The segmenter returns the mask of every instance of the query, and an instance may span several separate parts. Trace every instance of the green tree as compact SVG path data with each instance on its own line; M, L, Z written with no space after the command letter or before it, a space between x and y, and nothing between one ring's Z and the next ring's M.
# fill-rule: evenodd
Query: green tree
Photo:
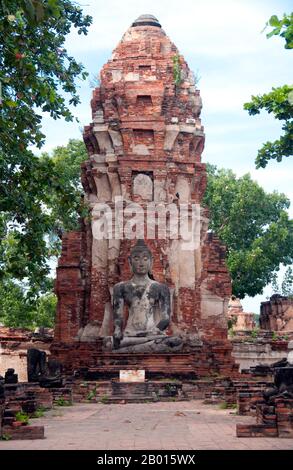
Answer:
M270 113L278 120L283 121L282 130L285 132L275 142L266 142L258 152L256 163L256 168L265 167L270 160L274 159L280 162L285 157L292 156L293 152L293 85L285 85L274 89L273 87L271 92L261 95L253 96L250 102L244 104L244 108L251 115L259 114L262 109ZM289 15L284 15L283 19L279 19L276 15L272 16L267 24L273 28L267 35L268 38L276 35L285 39L285 49L293 49L293 13Z
M282 37L285 41L285 49L293 49L293 13L288 15L284 14L282 19L280 19L275 15L271 16L270 20L266 24L265 30L269 26L273 28L267 35L267 39L275 35Z
M83 190L80 177L81 169L81 163L85 161L88 157L85 145L81 140L71 138L66 146L59 146L52 150L52 154L42 153L40 161L49 159L54 168L54 190L48 195L47 206L50 210L50 219L56 224L52 227L56 232L66 230L66 231L78 229L80 215L85 214L84 210L81 203L81 199L83 196Z
M0 322L7 326L13 327L34 328L38 326L50 327L54 327L54 322L57 300L55 295L51 292L42 295L37 299L31 299L27 296L24 288L11 279L2 279L0 283Z
M227 265L232 278L233 293L242 299L245 295L253 296L262 293L263 288L272 280L274 272L278 270L280 263L287 265L292 264L293 252L293 223L289 219L287 210L290 204L286 196L277 192L267 193L247 174L239 178L230 170L219 169L208 164L208 183L204 201L209 208L211 213L210 226L225 244L227 248Z
M82 65L69 55L64 45L71 28L76 28L79 34L86 34L92 19L88 16L83 16L82 10L76 3L69 0L0 0L0 77L1 91L0 114L0 230L1 234L0 255L0 274L3 278L8 275L14 279L24 280L28 278L35 291L46 290L46 276L49 272L48 260L51 248L45 237L52 231L52 218L44 208L49 206L52 192L65 200L64 192L69 188L62 188L53 160L46 155L39 158L32 153L31 146L35 144L39 149L43 145L45 137L41 130L42 114L47 113L54 119L63 118L68 121L74 119L70 107L79 104L76 81L87 76Z
M35 145L40 148L44 142L45 137L41 130L41 122L42 118L39 112L45 112L55 119L62 117L69 121L73 119L73 115L69 108L68 104L76 106L80 102L75 81L80 78L85 79L87 75L82 65L69 55L64 45L67 36L70 32L71 27L77 28L79 34L86 34L92 19L88 16L83 16L81 7L69 0L46 0L42 1L24 0L1 0L0 7L0 59L1 105L0 125L1 135L0 151L8 156L18 158L15 164L21 164L25 158L22 153L28 150L29 145ZM69 98L67 105L65 96L66 92ZM30 151L27 156L31 156Z
M276 272L274 274L273 272L271 279L271 283L272 293L275 294L280 294L280 288L278 284L278 276Z
M33 297L48 291L48 277L50 270L49 260L53 257L59 255L61 234L65 231L78 228L78 224L80 216L86 215L86 209L81 202L82 188L80 182L80 163L86 159L86 151L83 142L76 140L70 140L67 146L55 148L52 154L43 153L38 159L38 163L33 169L28 185L28 179L20 178L19 184L15 191L15 197L18 198L18 190L26 200L27 209L32 205L33 209L30 219L25 220L19 217L17 222L13 222L14 206L7 209L0 219L1 241L0 245L1 255L0 269L1 277L25 281L28 292L27 295ZM43 170L50 165L51 171L49 178ZM39 184L42 179L42 193ZM36 182L36 191L34 191L34 182Z
M51 183L49 189L44 180L43 187L43 192L35 194L27 188L27 195L29 203L29 196L39 198L39 215L38 219L34 216L29 226L32 230L20 231L17 224L15 228L7 211L0 219L1 240L0 247L0 267L1 271L0 284L0 321L9 326L19 326L33 328L37 326L53 326L56 303L56 297L52 292L52 279L50 275L50 261L60 254L61 242L61 236L64 231L78 229L80 217L87 215L87 210L82 201L82 187L80 181L80 165L87 157L86 148L81 140L70 140L67 146L61 146L54 149L51 155L44 153L38 158L37 173L32 173L32 179L46 178L40 169L49 165L51 169L50 179ZM30 255L29 243L34 244L34 256ZM36 206L36 199L32 202Z
M282 295L288 297L292 298L293 296L293 272L292 267L288 267L285 273L284 278L282 282L281 289L282 287Z
M271 285L273 294L278 294L283 296L292 298L293 296L293 271L291 266L289 266L286 270L282 280L281 284L278 283L277 274L278 273L273 273Z

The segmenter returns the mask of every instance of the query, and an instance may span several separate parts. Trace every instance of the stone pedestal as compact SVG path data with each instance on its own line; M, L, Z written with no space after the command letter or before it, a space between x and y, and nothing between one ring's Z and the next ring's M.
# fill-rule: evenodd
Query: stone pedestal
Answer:
M231 358L232 347L229 341L210 341L201 346L195 347L190 351L175 353L159 353L155 354L135 353L122 353L104 352L98 349L94 344L74 343L69 344L55 343L52 347L52 353L63 365L64 374L95 380L104 379L119 378L119 370L145 369L146 379L173 377L176 378L191 378L206 377L210 375L239 376L238 367Z

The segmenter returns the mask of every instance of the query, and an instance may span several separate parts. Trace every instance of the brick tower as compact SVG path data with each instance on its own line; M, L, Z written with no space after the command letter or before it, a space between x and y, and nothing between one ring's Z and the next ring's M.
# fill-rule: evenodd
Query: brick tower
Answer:
M63 346L70 352L70 345L76 349L77 335L81 328L90 327L97 338L112 334L111 296L113 284L130 278L128 259L129 252L135 241L124 236L101 239L95 235L96 225L101 219L101 208L103 204L112 211L110 226L117 224L115 202L119 201L123 208L130 204L139 204L145 216L151 204L167 212L170 204L173 209L183 204L190 222L193 208L197 208L197 242L186 250L186 239L172 237L169 223L164 236L160 236L157 228L151 237L144 221L143 235L154 256L153 275L155 279L168 285L172 295L172 316L170 333L198 334L206 345L210 342L228 353L226 310L231 291L231 283L225 264L225 249L214 235L208 232L208 209L202 207L201 203L206 186L206 167L201 161L204 144L204 133L200 118L202 103L193 75L184 59L162 29L157 19L151 15L142 15L131 25L114 51L112 57L101 70L99 87L94 90L91 105L93 122L83 130L89 159L82 164L82 181L91 217L83 222L80 231L65 234L57 270L56 292L58 297L57 317L53 350L61 352ZM92 342L90 349L95 349Z

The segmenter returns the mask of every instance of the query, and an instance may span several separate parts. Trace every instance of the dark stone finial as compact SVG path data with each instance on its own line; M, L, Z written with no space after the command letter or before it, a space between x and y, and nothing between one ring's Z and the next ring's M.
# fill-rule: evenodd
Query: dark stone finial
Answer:
M155 16L148 14L145 14L141 15L133 22L131 26L133 27L140 26L153 26L161 28L161 26L159 22Z

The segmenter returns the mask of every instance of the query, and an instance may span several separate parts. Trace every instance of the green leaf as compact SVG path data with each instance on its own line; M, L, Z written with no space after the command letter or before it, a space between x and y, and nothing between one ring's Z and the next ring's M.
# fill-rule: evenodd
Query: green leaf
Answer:
M266 36L268 39L275 35L278 35L280 32L281 28L275 28L275 29L270 32L271 33L266 34Z
M4 104L11 108L13 108L17 107L17 102L16 102L12 100L6 100L5 99Z
M272 26L275 27L280 25L280 21L276 15L274 15L269 19L269 23L271 27Z

